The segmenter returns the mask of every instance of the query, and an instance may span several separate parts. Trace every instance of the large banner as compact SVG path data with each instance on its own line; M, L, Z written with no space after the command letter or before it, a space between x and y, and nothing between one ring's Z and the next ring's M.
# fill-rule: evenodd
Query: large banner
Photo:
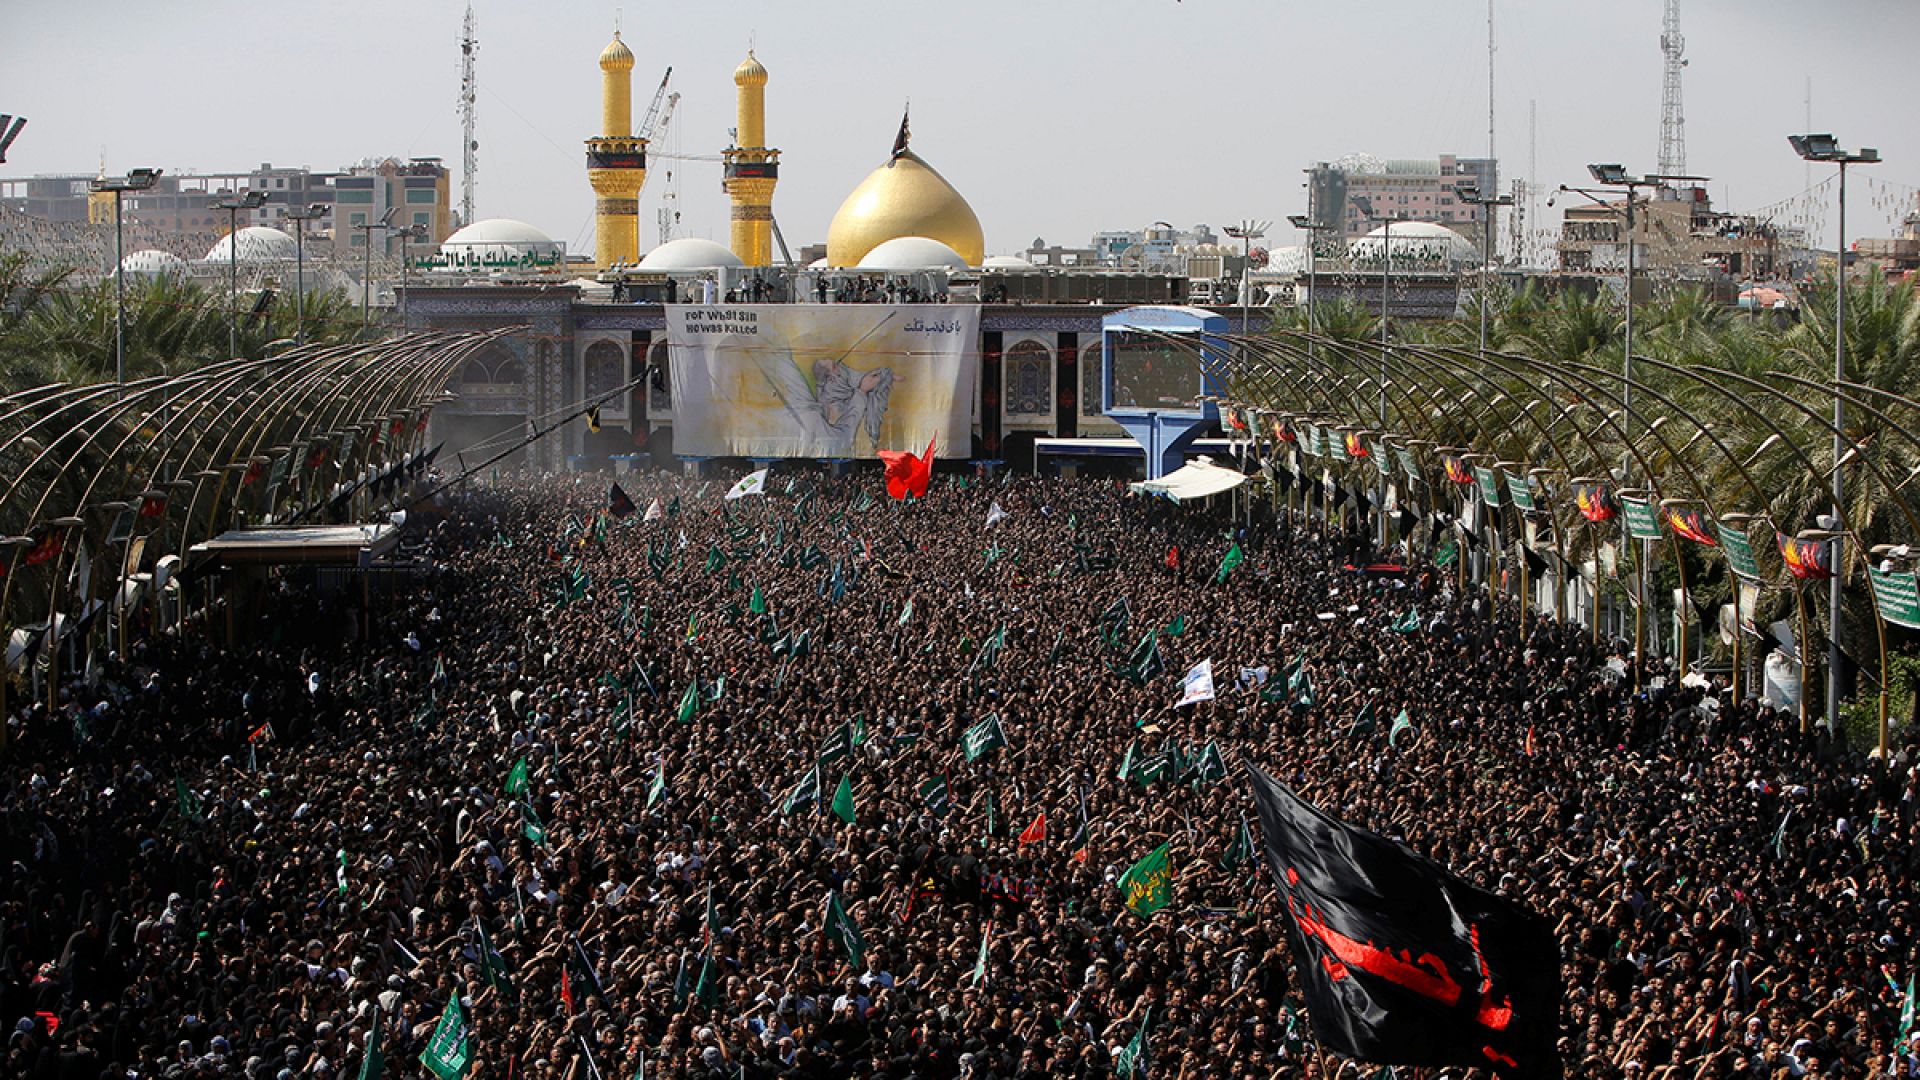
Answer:
M932 438L941 457L964 457L970 453L972 404L976 394L979 309L977 305L847 305L669 305L666 309L676 454L699 457L875 458L877 450L923 451Z

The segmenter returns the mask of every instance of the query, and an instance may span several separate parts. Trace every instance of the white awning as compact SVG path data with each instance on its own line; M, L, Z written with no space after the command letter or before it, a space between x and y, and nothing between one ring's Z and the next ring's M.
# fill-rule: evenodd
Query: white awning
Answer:
M1132 493L1154 495L1180 501L1206 497L1227 491L1247 481L1247 476L1232 469L1216 465L1207 457L1201 455L1181 468L1158 479L1129 484L1129 489Z

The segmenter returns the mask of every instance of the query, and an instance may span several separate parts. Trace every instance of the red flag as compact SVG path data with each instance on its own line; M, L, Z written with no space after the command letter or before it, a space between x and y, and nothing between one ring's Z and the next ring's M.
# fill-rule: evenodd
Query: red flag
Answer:
M256 461L249 463L242 480L242 487L250 486L260 480L263 475L263 463Z
M925 498L930 481L936 444L931 437L927 449L921 457L905 451L879 451L878 455L885 464L885 477L889 496L898 501L908 497Z
M575 1011L570 975L571 962L563 962L562 975L560 987L560 994L566 1007L567 1016L572 1017Z
M1360 437L1357 433L1349 432L1345 436L1344 443L1350 457L1356 459L1364 459L1370 456L1369 451Z
M139 512L139 518L156 518L164 516L167 499L165 492L144 497Z
M1606 484L1598 484L1581 484L1576 490L1576 503L1583 517L1590 522L1601 523L1612 519L1618 514Z
M1017 847L1023 847L1028 844L1043 841L1046 835L1046 824L1043 809L1035 819L1017 838Z
M1178 570L1180 563L1180 554L1179 549L1177 545L1170 547L1165 559L1165 564L1168 568Z
M1711 523L1697 510L1685 510L1669 507L1665 513L1668 524L1677 535L1708 546L1718 546Z
M250 743L257 743L270 734L270 723L263 723L248 736L247 741Z
M1794 578L1821 580L1832 578L1829 542L1816 540L1802 540L1776 532L1776 541L1785 566Z
M1447 455L1444 459L1444 465L1448 477L1453 483L1465 485L1474 483L1475 479L1464 461L1457 456Z
M23 563L28 566L34 566L52 560L60 554L64 546L64 532L57 530L48 533L26 552Z
M1526 756L1532 757L1535 753L1535 732L1534 725L1530 724L1527 730L1524 746L1524 752Z

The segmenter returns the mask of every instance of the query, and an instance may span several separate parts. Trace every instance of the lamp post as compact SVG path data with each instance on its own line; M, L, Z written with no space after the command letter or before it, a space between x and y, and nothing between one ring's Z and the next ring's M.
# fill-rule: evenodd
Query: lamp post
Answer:
M290 209L285 216L294 223L294 234L296 241L296 344L304 344L304 241L305 223L323 217L328 211L327 204L313 203L302 209Z
M1488 281L1493 261L1493 237L1496 208L1513 205L1514 199L1511 194L1488 197L1481 195L1477 187L1472 185L1462 185L1456 189L1456 195L1462 202L1483 208L1485 212L1482 224L1483 256L1479 302L1479 351L1483 358L1487 348L1487 301Z
M1307 357L1310 372L1313 365L1313 335L1315 331L1314 310L1317 262L1317 242L1319 234L1335 228L1332 224L1317 221L1308 215L1289 215L1288 222L1296 228L1305 231L1308 236L1307 272L1308 276L1307 295L1305 306L1308 332Z
M1378 422L1383 433L1387 425L1387 400L1386 387L1388 364L1390 285L1392 266L1391 227L1393 223L1390 218L1383 221L1382 247L1384 254L1380 327L1380 367L1378 381ZM1353 196L1351 201L1369 220L1375 216L1374 206L1367 196ZM1379 520L1377 535L1379 545L1384 548L1388 539L1384 514L1376 514Z
M238 238L237 214L241 210L254 210L265 204L268 192L260 190L249 190L237 197L218 201L213 204L214 208L226 210L229 214L230 224L227 240L230 254L230 285L229 300L230 334L229 357L238 357L237 256L239 243Z
M361 231L363 236L364 257L363 266L363 335L370 323L371 243L371 234L373 230L391 230L392 220L398 209L390 206L377 222L354 224L353 228Z
M1840 148L1831 133L1788 136L1791 147L1807 162L1831 162L1838 166L1838 236L1836 252L1836 292L1832 492L1834 518L1843 520L1844 484L1841 464L1844 453L1844 405L1841 386L1845 379L1846 245L1845 235L1846 171L1849 164L1875 164L1881 160L1878 151L1867 147L1853 153ZM1830 731L1837 730L1840 686L1842 578L1841 537L1836 535L1830 591L1829 657L1826 714ZM1885 751L1884 718L1881 747Z
M162 173L162 169L140 168L130 171L124 179L112 180L102 177L91 181L90 190L97 192L111 192L114 197L116 312L115 380L117 385L125 386L124 323L124 280L123 197L125 193L148 190L153 187Z
M412 226L397 228L402 247L401 286L396 303L404 306L409 264L408 255L408 246L410 241L425 242L430 234L426 224L416 224ZM398 309L402 328L405 328L405 310L403 306Z
M1635 178L1618 163L1588 164L1588 171L1595 181L1609 188L1625 188L1627 195L1624 213L1627 244L1625 264L1625 317L1623 334L1622 397L1622 430L1630 423L1634 320L1634 288L1637 258L1634 228L1639 189L1660 187L1669 182L1704 182L1707 177L1653 174ZM1610 190L1573 187L1561 184L1560 191L1581 194L1603 206L1609 206L1601 196L1612 194ZM1642 618L1636 617L1634 656L1637 669L1642 657ZM1620 485L1631 482L1631 454L1623 447ZM1644 568L1649 541L1642 541L1637 566ZM1653 601L1642 586L1641 593L1641 611Z

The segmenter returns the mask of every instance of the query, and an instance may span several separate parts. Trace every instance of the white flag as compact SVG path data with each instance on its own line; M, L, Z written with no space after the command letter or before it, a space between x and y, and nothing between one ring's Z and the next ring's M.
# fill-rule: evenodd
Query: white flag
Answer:
M650 504L643 517L643 522L652 522L661 519L664 515L664 509L657 496Z
M1215 691L1211 660L1207 659L1194 666L1183 678L1181 699L1176 703L1176 707L1214 699Z
M725 496L725 500L732 500L746 496L764 494L765 485L769 470L763 468L747 475L737 482Z
M991 528L1007 516L1006 512L996 500L992 504L986 516L985 526Z

